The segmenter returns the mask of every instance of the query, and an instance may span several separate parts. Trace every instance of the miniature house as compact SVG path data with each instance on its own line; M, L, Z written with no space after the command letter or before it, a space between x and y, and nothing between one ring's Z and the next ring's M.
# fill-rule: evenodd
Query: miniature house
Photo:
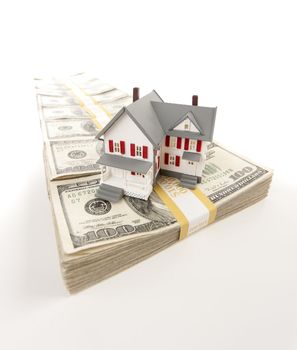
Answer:
M202 107L198 106L198 97L194 94L191 105L185 105L169 103L165 103L157 93L153 91L142 98L138 98L139 90L134 87L133 94L133 103L121 109L114 117L98 134L97 138L103 142L103 151L98 163L109 167L109 171L106 179L102 183L96 194L99 198L115 201L119 200L124 194L130 196L147 200L159 174L179 178L182 186L193 189L201 180L208 143L212 141L215 122L216 108Z

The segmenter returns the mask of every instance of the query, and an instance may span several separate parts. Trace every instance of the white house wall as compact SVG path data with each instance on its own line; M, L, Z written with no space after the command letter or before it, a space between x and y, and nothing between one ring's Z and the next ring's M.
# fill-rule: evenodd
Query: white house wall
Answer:
M166 144L166 139L163 140L161 151L161 169L175 172L185 174L196 176L202 176L202 172L204 168L205 162L205 157L207 150L207 145L209 142L202 141L201 148L200 152L196 151L197 144L197 140L193 140L193 143L189 138L189 145L188 149L185 149L185 138L181 138L181 148L177 148L177 142L176 137L170 136L169 148ZM201 155L201 160L197 163L196 161L192 164L187 160L182 159L182 154L183 156L184 151L196 153L200 153ZM166 152L168 155L168 165L165 161L165 156ZM179 166L176 165L176 157L179 157ZM174 164L170 164L170 156L172 157ZM191 149L190 147L191 143L194 147Z
M136 159L141 159L148 161L153 162L154 160L153 151L153 147L151 143L130 117L127 113L124 113L113 125L104 135L104 143L105 153L111 153L109 149L109 140L120 143L120 141L125 141L125 154L118 153L114 151L112 154L120 155L131 158ZM143 148L143 146L148 147L148 157L145 159L143 159L143 156L131 156L130 151L130 145L131 143L135 144L135 149L137 145L138 146Z

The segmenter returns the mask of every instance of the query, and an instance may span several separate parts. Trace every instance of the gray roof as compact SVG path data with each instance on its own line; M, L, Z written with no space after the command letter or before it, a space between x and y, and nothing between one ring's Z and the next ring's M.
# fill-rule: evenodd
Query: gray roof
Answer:
M130 116L144 133L152 143L156 146L161 142L164 137L164 132L161 125L157 115L152 105L152 102L164 103L160 96L153 90L151 93L145 96L133 103L127 106L127 111Z
M126 170L134 171L142 174L146 174L150 168L151 168L152 164L151 162L138 159L135 159L106 153L102 155L101 155L100 159L96 162L99 164Z
M158 147L166 134L174 136L178 136L205 141L212 141L217 108L204 107L169 103L164 103L155 90L126 107L123 107L105 127L100 131L96 137L99 138L119 119L124 112L126 112L147 137L155 148ZM172 130L187 117L190 119L199 131L200 132L196 132L184 130Z
M163 102L159 95L153 90L152 92L148 94L131 104L126 107L122 108L108 124L98 133L97 138L99 138L119 119L122 114L126 111L131 118L136 124L143 132L154 146L157 147L162 140L164 136L164 132L160 123L158 117L155 112L151 102L158 102L163 103Z
M199 162L201 158L201 154L200 153L196 153L184 151L182 157L182 159L189 160L187 161Z
M152 101L153 108L154 108L162 127L165 132L169 131L174 132L177 136L188 137L184 135L189 131L185 131L171 130L186 118L187 113L191 112L195 120L199 127L200 133L192 133L198 136L191 138L198 138L205 141L212 141L215 121L216 112L217 108L194 106L160 102Z

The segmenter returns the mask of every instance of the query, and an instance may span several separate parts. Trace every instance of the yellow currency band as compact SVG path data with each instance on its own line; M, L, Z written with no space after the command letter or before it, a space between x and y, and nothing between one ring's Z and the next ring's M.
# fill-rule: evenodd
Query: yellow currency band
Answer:
M96 116L85 104L80 98L80 97L76 95L72 88L67 84L63 83L66 87L70 89L73 95L75 96L79 103L80 107L84 109L90 116L92 120L98 128L100 130L102 129L102 125L99 122ZM83 90L79 88L80 90L81 91L86 95L84 91ZM94 103L93 99L92 100Z
M192 192L204 205L209 211L209 217L208 224L210 224L214 222L216 217L217 212L217 208L216 207L207 196L203 194L203 193L200 189L196 188L197 189L192 190Z
M186 217L174 202L161 187L158 183L154 186L154 190L160 198L166 205L178 222L180 226L180 231L179 240L183 239L188 236L188 231L189 223Z
M176 219L180 226L180 231L179 240L185 239L188 235L189 224L188 220L181 210L174 202L169 196L162 188L159 184L154 185L154 190L160 198L166 205L170 211ZM202 191L197 188L191 191L202 203L209 211L209 216L208 225L215 221L216 215L217 213L217 209L214 204L210 201L208 197L202 193Z
M97 105L111 120L113 116L112 115L105 107L94 99L91 95L87 95L88 96L91 98L92 102L96 105ZM82 90L85 95L87 94L85 92L85 91L81 89L81 92Z
M98 106L109 118L110 119L112 119L113 116L112 115L103 105L95 100L92 95L88 95L85 91L84 89L79 88L82 93L86 96L90 98L94 105ZM82 107L84 107L84 105L81 101Z
M96 116L85 104L81 103L82 104L82 108L85 109L90 116L93 122L94 122L100 131L102 129L102 125L99 122Z

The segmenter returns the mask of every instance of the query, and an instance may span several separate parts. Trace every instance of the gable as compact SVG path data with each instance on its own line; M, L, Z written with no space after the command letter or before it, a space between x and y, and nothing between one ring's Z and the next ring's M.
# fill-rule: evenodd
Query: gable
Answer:
M129 115L127 112L123 112L122 114L105 133L104 135L104 139L122 139L128 141L128 140L135 141L135 143L139 143L144 141L147 143L151 143L143 132Z
M185 116L181 118L181 120L176 123L178 124L169 130L182 131L189 131L194 132L200 134L202 134L201 129L198 124L195 120L193 114L190 112L185 115Z
M154 153L152 144L143 132L134 121L126 111L121 116L121 117L116 120L104 134L104 154L114 153L114 155L127 157L128 158L135 158L135 149L136 151L136 156L144 157L144 147L147 147L147 153L146 160L152 162Z

